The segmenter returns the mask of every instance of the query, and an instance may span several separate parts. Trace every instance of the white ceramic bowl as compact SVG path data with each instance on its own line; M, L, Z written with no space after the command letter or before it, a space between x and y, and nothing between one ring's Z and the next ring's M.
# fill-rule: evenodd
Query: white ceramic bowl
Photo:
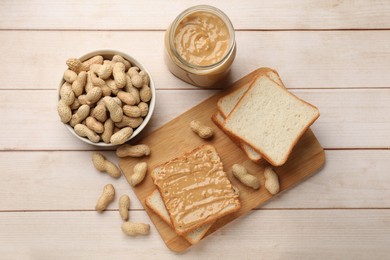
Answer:
M135 137L145 128L149 121L153 113L155 105L156 96L156 92L154 83L150 73L149 72L142 63L135 59L131 56L122 52L113 50L97 50L84 55L79 58L82 62L94 56L99 55L103 56L104 59L110 59L116 54L120 55L127 60L131 62L131 64L136 66L147 73L150 79L150 83L149 86L151 90L152 96L151 100L149 102L149 107L148 114L144 118L143 122L140 126L136 128L131 136L126 142L127 142ZM106 147L113 147L118 146L110 143L108 144L101 142L96 143L92 142L87 138L81 137L75 133L74 129L68 124L64 124L66 127L75 137L84 142L95 146ZM63 77L58 88L58 101L60 98L60 94L59 96L60 89L64 82Z

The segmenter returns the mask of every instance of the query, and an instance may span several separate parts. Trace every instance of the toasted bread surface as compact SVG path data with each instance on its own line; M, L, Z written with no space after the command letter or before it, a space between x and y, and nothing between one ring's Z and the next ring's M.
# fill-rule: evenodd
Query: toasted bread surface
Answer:
M156 189L146 198L145 202L147 206L165 222L170 226L173 227L169 214L164 204L164 202L158 189ZM209 223L211 224L206 224L194 230L183 236L186 240L192 244L195 244L199 242L204 236L212 225L214 223Z
M248 144L272 165L279 166L285 163L294 146L302 135L308 128L319 116L319 110L314 106L300 99L264 75L259 75L245 93L233 110L225 120L224 125L225 130L232 135Z
M257 77L253 77L253 79L246 83L241 86L236 90L222 97L218 100L217 107L218 108L216 113L212 118L219 128L227 134L227 130L226 132L223 125L225 119L235 107L240 99ZM235 143L242 149L249 159L256 163L260 162L262 157L255 149L238 138L234 138ZM268 68L259 69L258 75L262 74L267 75L270 79L274 81L279 85L284 88L285 87L279 75L276 70ZM230 135L230 138L233 139L233 136Z
M159 190L163 199L176 233L183 235L205 224L210 223L221 217L241 209L239 199L224 171L222 163L215 148L210 145L203 145L184 155L171 160L153 169L151 176Z

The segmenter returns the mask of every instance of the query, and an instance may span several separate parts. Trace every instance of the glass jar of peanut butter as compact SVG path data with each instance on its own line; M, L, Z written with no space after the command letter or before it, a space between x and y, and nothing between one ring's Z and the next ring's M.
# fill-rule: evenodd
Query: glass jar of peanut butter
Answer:
M217 82L226 76L232 64L236 54L236 45L233 25L227 16L220 10L214 7L205 5L198 5L181 12L168 28L165 34L165 54L164 59L170 71L177 77L184 81L196 86L209 88L215 86Z

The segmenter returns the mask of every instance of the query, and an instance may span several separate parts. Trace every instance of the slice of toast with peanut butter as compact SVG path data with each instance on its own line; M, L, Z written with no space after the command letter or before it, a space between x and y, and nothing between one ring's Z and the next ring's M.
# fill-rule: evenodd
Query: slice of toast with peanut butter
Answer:
M151 210L155 213L165 222L170 226L173 227L168 211L167 211L164 203L160 193L158 189L156 189L146 198L145 203ZM194 230L183 236L186 240L192 244L196 244L197 243L202 239L214 222L202 226Z
M161 194L175 230L180 236L188 233L205 224L210 223L221 217L240 210L240 202L237 194L223 169L223 165L215 148L210 145L203 145L188 153L180 157L171 160L153 169L151 176Z

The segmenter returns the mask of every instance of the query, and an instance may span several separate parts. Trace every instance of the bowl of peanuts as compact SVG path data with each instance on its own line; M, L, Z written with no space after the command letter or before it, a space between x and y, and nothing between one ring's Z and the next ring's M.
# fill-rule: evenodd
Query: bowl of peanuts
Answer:
M58 89L58 100L57 111L61 121L72 134L80 140L91 145L110 147L125 143L137 136L147 125L154 111L156 95L155 86L150 74L140 62L129 55L118 51L110 50L98 50L84 55L79 58L69 58L66 62L67 68L64 73Z

